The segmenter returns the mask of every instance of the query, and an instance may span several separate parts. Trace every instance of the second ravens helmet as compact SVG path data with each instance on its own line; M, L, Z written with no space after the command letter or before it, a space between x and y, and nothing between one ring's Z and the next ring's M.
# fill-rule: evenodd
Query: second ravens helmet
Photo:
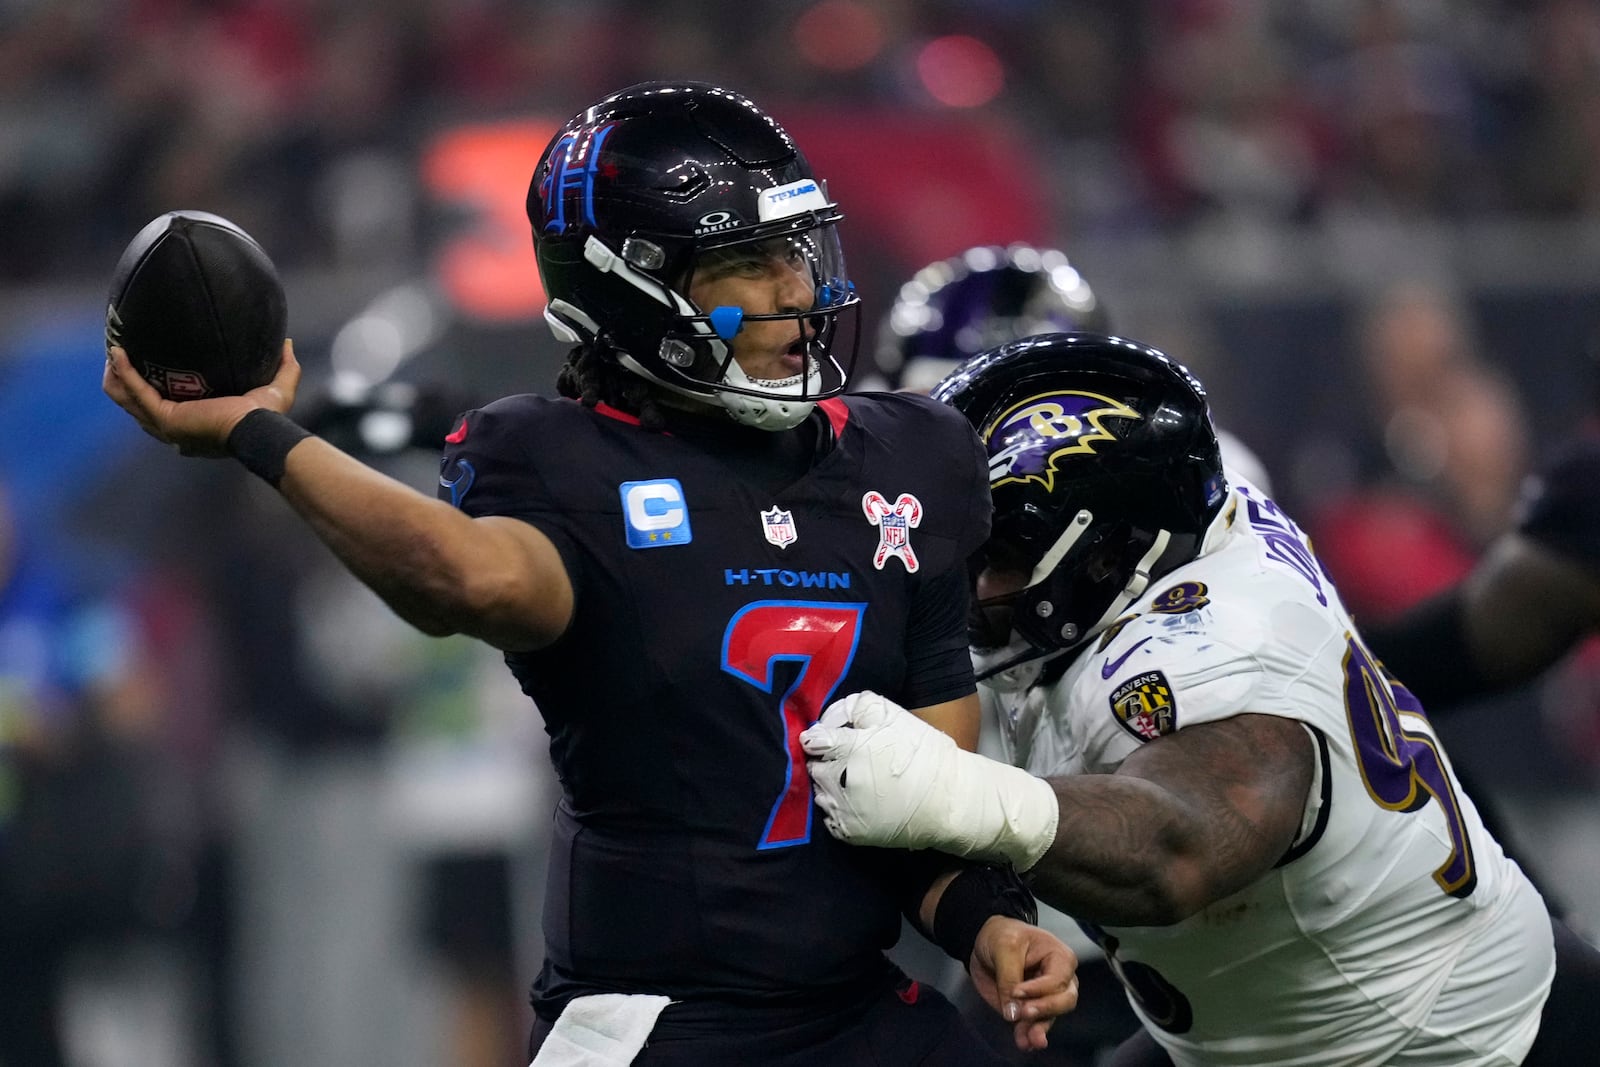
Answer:
M879 333L872 374L862 387L926 391L963 361L980 352L1031 335L1050 332L1109 332L1108 317L1094 292L1061 251L1023 244L975 247L952 258L929 264L904 283Z

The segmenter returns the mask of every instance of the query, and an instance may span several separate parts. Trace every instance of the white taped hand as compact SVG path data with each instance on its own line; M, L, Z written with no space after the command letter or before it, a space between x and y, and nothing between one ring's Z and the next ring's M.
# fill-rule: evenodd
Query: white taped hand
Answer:
M1020 872L1030 869L1053 843L1058 817L1057 798L1048 783L1026 772L961 749L953 739L875 692L858 692L835 702L801 736L818 805L833 836L851 844L910 849L931 849L987 861L1009 860Z

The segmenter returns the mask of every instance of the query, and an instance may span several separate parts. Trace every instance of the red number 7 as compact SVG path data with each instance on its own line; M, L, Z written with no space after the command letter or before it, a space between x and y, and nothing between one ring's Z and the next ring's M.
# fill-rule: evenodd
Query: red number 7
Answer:
M779 661L797 661L803 666L779 704L787 762L783 787L773 806L757 849L779 848L807 842L810 836L812 794L799 739L800 733L821 715L853 661L866 605L791 601L762 601L745 606L730 620L723 639L722 668L767 693L773 692L773 665Z

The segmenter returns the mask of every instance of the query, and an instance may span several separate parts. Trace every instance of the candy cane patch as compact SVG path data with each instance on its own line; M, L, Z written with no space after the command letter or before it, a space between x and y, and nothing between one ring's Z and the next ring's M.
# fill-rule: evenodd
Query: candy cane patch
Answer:
M922 515L922 505L912 494L901 494L892 505L877 491L868 491L862 498L863 510L869 522L879 528L879 544L873 555L873 566L882 571L890 557L898 557L908 573L915 573L920 566L909 540L909 530L919 526Z

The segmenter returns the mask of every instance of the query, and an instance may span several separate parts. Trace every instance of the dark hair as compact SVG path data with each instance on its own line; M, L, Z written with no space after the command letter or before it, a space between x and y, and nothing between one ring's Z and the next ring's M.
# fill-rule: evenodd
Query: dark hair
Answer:
M591 408L602 402L621 411L637 416L644 429L657 432L665 430L665 419L656 401L656 390L647 380L622 368L617 361L614 352L601 343L589 342L573 347L559 373L556 385L561 396L576 400Z

